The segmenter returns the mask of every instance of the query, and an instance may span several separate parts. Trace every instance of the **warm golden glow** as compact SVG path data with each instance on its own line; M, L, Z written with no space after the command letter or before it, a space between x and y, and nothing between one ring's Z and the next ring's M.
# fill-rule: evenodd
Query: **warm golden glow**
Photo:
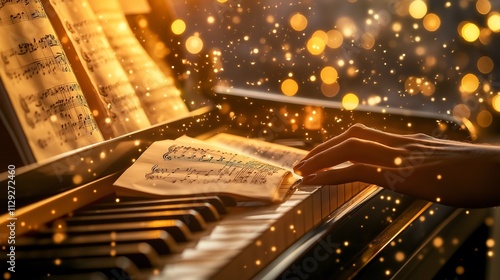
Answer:
M282 93L288 96L292 96L296 94L298 91L298 85L296 81L292 79L285 79L281 85L281 87Z
M476 3L476 8L479 13L484 15L491 11L491 2L490 4L489 0L478 0Z
M336 30L331 30L327 32L327 46L334 49L338 48L342 45L343 41L343 38L342 33Z
M500 13L496 12L493 12L488 15L488 17L487 24L488 28L492 30L494 32L499 32L500 30Z
M488 74L489 73L493 70L494 66L494 62L493 61L490 57L486 56L483 56L479 58L477 62L477 67L480 72L484 74Z
M429 31L435 31L440 28L441 22L439 16L433 13L429 13L424 17L423 22L424 28Z
M477 25L473 23L468 22L464 24L463 24L460 30L460 34L464 39L465 40L469 42L473 42L477 40L478 39L480 34L480 30L478 26Z
M418 19L422 18L426 15L427 11L427 7L426 3L421 0L415 0L410 4L409 8L409 12L412 17L416 19Z
M185 29L186 29L186 25L184 21L180 19L176 19L171 25L171 29L174 34L179 35L183 33L184 33Z
M187 51L193 54L197 54L198 53L202 50L203 46L203 42L199 36L190 36L186 41L186 47Z
M343 107L347 110L354 110L359 104L359 98L353 93L348 93L343 97L342 102Z
M296 31L302 31L306 28L308 23L307 18L303 15L299 13L297 13L291 17L290 22L291 27Z
M321 80L326 84L332 84L336 82L338 77L338 73L336 69L334 67L328 66L322 69L320 73Z
M495 111L500 112L500 95L497 95L493 97L492 102L492 106Z
M461 87L465 92L469 93L473 93L479 86L479 80L476 75L472 74L473 73L468 73L462 78L461 83Z
M339 90L340 90L340 86L338 82L336 82L332 84L328 84L322 83L321 86L321 91L324 96L329 97L333 97L338 94Z
M477 122L479 126L485 128L490 126L493 120L493 116L492 115L489 111L485 110L483 110L479 112L477 116Z
M308 41L306 46L309 52L314 55L318 55L322 54L325 48L326 44L328 40L328 35L323 31L319 30L315 32L314 32L312 36Z

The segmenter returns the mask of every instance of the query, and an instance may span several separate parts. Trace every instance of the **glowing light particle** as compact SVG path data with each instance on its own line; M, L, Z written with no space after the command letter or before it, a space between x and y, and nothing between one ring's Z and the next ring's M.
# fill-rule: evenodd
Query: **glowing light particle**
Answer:
M203 48L203 42L199 36L190 36L186 41L185 45L188 52L195 54L199 53Z
M488 28L492 30L494 32L499 32L500 30L500 13L494 12L493 12L488 15L487 24Z
M186 29L186 25L184 21L180 19L176 19L171 25L171 29L174 34L179 35L183 33L184 33L185 29Z
M354 110L359 104L359 98L353 93L348 93L343 97L342 102L343 107L347 110Z
M477 40L478 39L480 34L480 30L478 26L476 24L468 22L469 23L465 23L460 30L460 34L464 39L465 40L469 42L473 42Z
M492 102L493 109L498 112L500 112L500 95L497 95L493 97Z
M325 84L332 84L336 82L338 77L338 75L337 71L334 67L328 66L322 69L320 73L320 76L322 80Z
M415 0L410 4L409 8L409 12L412 17L416 19L420 19L424 17L426 15L427 11L427 7L426 3L421 0Z
M308 22L307 18L303 15L299 13L297 13L291 17L290 22L291 27L296 31L303 31L307 26Z
M438 30L441 24L441 21L439 17L439 16L433 13L430 13L426 15L423 20L423 25L425 29L432 32Z
M478 88L479 84L479 80L476 75L472 74L473 73L468 73L462 78L461 82L461 86L464 91L468 93L472 93Z
M295 95L298 91L298 85L296 81L292 79L285 79L281 85L281 89L284 95L285 94L287 96L291 96Z

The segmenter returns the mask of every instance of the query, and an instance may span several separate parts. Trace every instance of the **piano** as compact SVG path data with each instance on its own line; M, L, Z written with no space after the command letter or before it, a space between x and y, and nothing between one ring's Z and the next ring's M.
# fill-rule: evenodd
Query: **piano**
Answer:
M13 151L10 170L15 170L15 217L4 211L0 219L1 262L15 268L15 272L3 270L3 279L281 279L402 279L418 279L449 276L443 268L478 229L492 223L490 209L460 209L402 195L374 185L358 182L327 186L299 186L285 202L275 205L264 205L248 202L237 202L224 196L208 196L173 198L120 197L116 195L112 184L153 141L176 138L183 135L204 139L221 132L250 137L308 150L333 135L340 133L355 122L397 133L440 133L451 139L466 140L474 133L467 125L445 115L412 110L363 106L353 111L345 110L340 102L300 97L289 98L285 96L222 83L209 86L198 81L213 79L211 71L199 71L180 83L188 96L204 100L186 116L61 155L48 161L23 165L14 162L17 153ZM1 186L7 186L9 170L1 175ZM318 120L314 127L304 124L309 117ZM132 27L140 16L130 15L129 19ZM2 193L2 204L7 206L7 197ZM179 69L187 66L168 61ZM300 116L295 123L290 121L290 116ZM458 267L451 267L452 273L458 273ZM169 1L173 6L180 5L177 1Z

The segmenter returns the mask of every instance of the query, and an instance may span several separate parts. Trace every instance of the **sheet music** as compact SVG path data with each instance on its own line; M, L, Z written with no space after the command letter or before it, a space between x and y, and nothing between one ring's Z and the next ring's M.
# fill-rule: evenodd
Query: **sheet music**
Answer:
M0 75L11 102L33 153L38 162L61 153L101 141L103 138L89 109L84 96L61 45L40 2L35 0L23 1L1 1L0 6L0 30L2 35L0 39Z
M291 147L263 141L256 139L247 138L231 134L219 133L205 141L211 144L220 145L236 151L240 151L248 155L258 158L263 161L277 165L291 171L294 165L307 155L307 151Z
M113 50L109 44L98 21L89 4L86 0L50 0L49 2L62 24L85 70L93 85L98 91L100 99L109 111L111 127L115 135L120 135L140 129L149 127L150 123L142 107L133 87L130 83L126 74L116 57Z
M246 156L214 146L184 139L166 140L153 143L130 168L125 171L114 184L138 192L159 195L166 195L170 196L183 195L230 194L234 196L277 202L283 200L283 194L278 191L283 182L291 186L293 179L290 172L282 168L268 164Z
M189 113L187 107L180 96L180 92L177 88L172 77L165 75L144 49L136 38L125 17L121 6L118 0L90 0L89 2L97 17L109 41L128 77L134 88L151 123L157 123L172 119L178 116ZM128 5L132 6L135 4L129 3Z

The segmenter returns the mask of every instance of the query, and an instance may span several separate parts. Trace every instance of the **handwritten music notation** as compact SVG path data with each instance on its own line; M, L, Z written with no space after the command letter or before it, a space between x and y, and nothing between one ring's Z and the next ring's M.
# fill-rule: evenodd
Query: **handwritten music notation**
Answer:
M153 143L130 168L125 171L115 184L116 185L129 190L159 195L186 195L216 193L223 193L241 197L253 198L271 201L281 201L285 195L278 190L283 186L291 187L291 183L293 179L291 172L272 164L264 162L241 153L235 152L185 137L174 140L166 140Z
M104 121L109 124L115 137L130 132L149 127L151 124L139 100L133 87L110 45L96 16L86 0L50 0L48 7L56 13L61 25L60 35L69 37L68 47L73 48L76 52L78 59L70 58L72 63L81 65L90 81L92 87L99 92L98 98L101 106L107 110L106 115L110 117Z
M62 47L40 1L12 1L2 0L0 4L0 32L6 36L0 36L0 75L10 104L21 125L20 129L26 137L30 150L38 161L91 144L104 140L98 128L85 98Z
M216 144L220 144L222 143L229 149L241 151L267 162L270 161L286 169L291 171L294 165L302 159L307 153L307 151L273 143L237 136L232 134L220 133L207 140L208 143Z
M173 145L168 148L168 152L163 154L163 160L166 162L172 162L175 168L162 167L155 163L151 168L150 172L145 174L146 179L151 180L162 180L177 183L192 184L199 181L204 184L213 183L236 183L265 184L268 177L277 173L281 168L273 166L243 157L237 154L223 151L217 149L203 148L180 145ZM189 166L180 168L179 161L189 164ZM195 164L200 162L200 166Z
M100 24L113 50L126 73L130 82L133 86L147 115L151 123L157 123L169 120L183 114L187 114L189 110L180 95L180 93L169 73L164 73L149 55L138 40L129 26L127 20L124 15L120 3L116 0L90 0L89 2L93 10L96 14Z
M10 25L25 21L30 21L38 19L46 19L47 16L43 9L42 5L39 0L2 0L0 3L0 25Z

